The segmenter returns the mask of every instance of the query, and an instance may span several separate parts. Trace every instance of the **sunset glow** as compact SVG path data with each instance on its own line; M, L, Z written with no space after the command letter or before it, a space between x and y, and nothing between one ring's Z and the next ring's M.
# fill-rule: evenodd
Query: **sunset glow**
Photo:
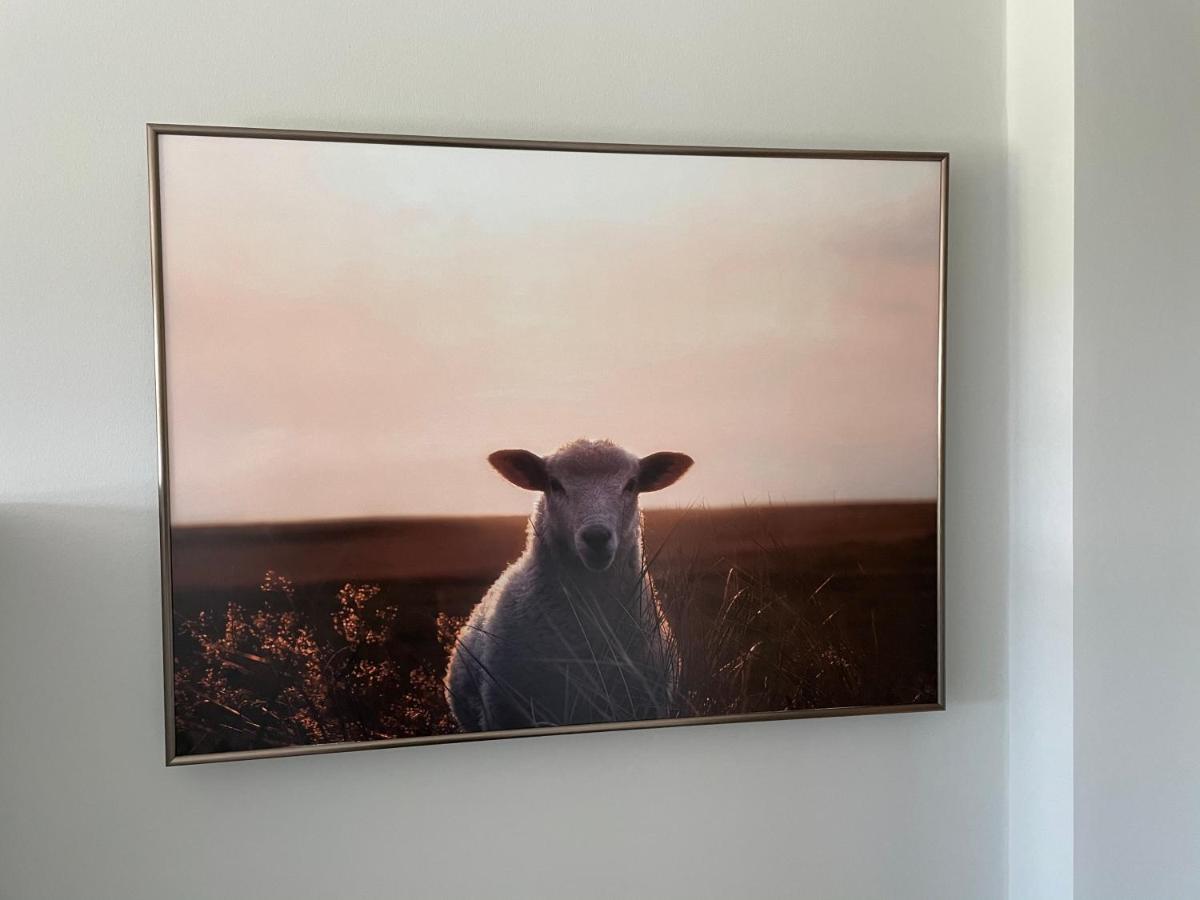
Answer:
M643 498L646 506L932 498L936 494L940 173L937 162L676 157L163 136L161 145L162 221L172 512L175 524L398 516L524 513L531 497L496 476L485 460L492 450L518 446L543 454L576 437L608 438L638 453L676 449L695 457L695 468L672 489Z

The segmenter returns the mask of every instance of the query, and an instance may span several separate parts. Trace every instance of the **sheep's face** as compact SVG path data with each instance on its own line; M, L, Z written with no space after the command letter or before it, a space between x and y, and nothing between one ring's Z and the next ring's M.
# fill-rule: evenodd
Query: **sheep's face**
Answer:
M512 484L544 494L543 511L538 524L555 545L575 555L585 568L597 572L609 569L621 548L630 546L637 539L638 494L663 489L679 479L694 462L686 454L665 452L639 458L610 443L577 441L544 458L525 450L503 450L489 455L489 462Z

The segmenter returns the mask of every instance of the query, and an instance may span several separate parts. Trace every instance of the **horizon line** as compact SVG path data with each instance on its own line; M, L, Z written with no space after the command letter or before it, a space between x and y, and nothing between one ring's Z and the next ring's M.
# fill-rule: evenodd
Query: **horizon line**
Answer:
M307 526L366 525L410 521L450 521L529 518L529 513L500 513L450 514L433 513L425 514L342 516L311 518L259 519L168 523L171 529L247 528L277 526ZM871 500L825 500L794 502L776 502L711 505L700 503L689 506L659 506L641 510L642 514L669 513L684 513L703 510L711 512L751 510L844 507L938 505L938 496L911 498L894 498Z

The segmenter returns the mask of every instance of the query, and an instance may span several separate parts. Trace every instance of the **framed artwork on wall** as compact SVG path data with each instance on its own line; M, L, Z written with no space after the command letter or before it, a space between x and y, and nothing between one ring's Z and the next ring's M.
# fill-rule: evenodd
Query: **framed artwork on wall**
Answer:
M942 395L948 155L558 143L153 125L148 127L157 359L168 764L556 733L942 708Z

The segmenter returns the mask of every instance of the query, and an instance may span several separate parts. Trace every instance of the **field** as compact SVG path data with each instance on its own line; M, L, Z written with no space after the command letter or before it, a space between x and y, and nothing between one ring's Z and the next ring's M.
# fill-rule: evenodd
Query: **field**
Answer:
M323 522L175 528L172 533L177 751L182 755L317 743L450 733L456 729L441 694L441 679L457 627L490 584L524 546L525 517L476 517ZM645 553L684 658L679 716L934 702L937 694L937 505L923 502L647 511L645 519Z

